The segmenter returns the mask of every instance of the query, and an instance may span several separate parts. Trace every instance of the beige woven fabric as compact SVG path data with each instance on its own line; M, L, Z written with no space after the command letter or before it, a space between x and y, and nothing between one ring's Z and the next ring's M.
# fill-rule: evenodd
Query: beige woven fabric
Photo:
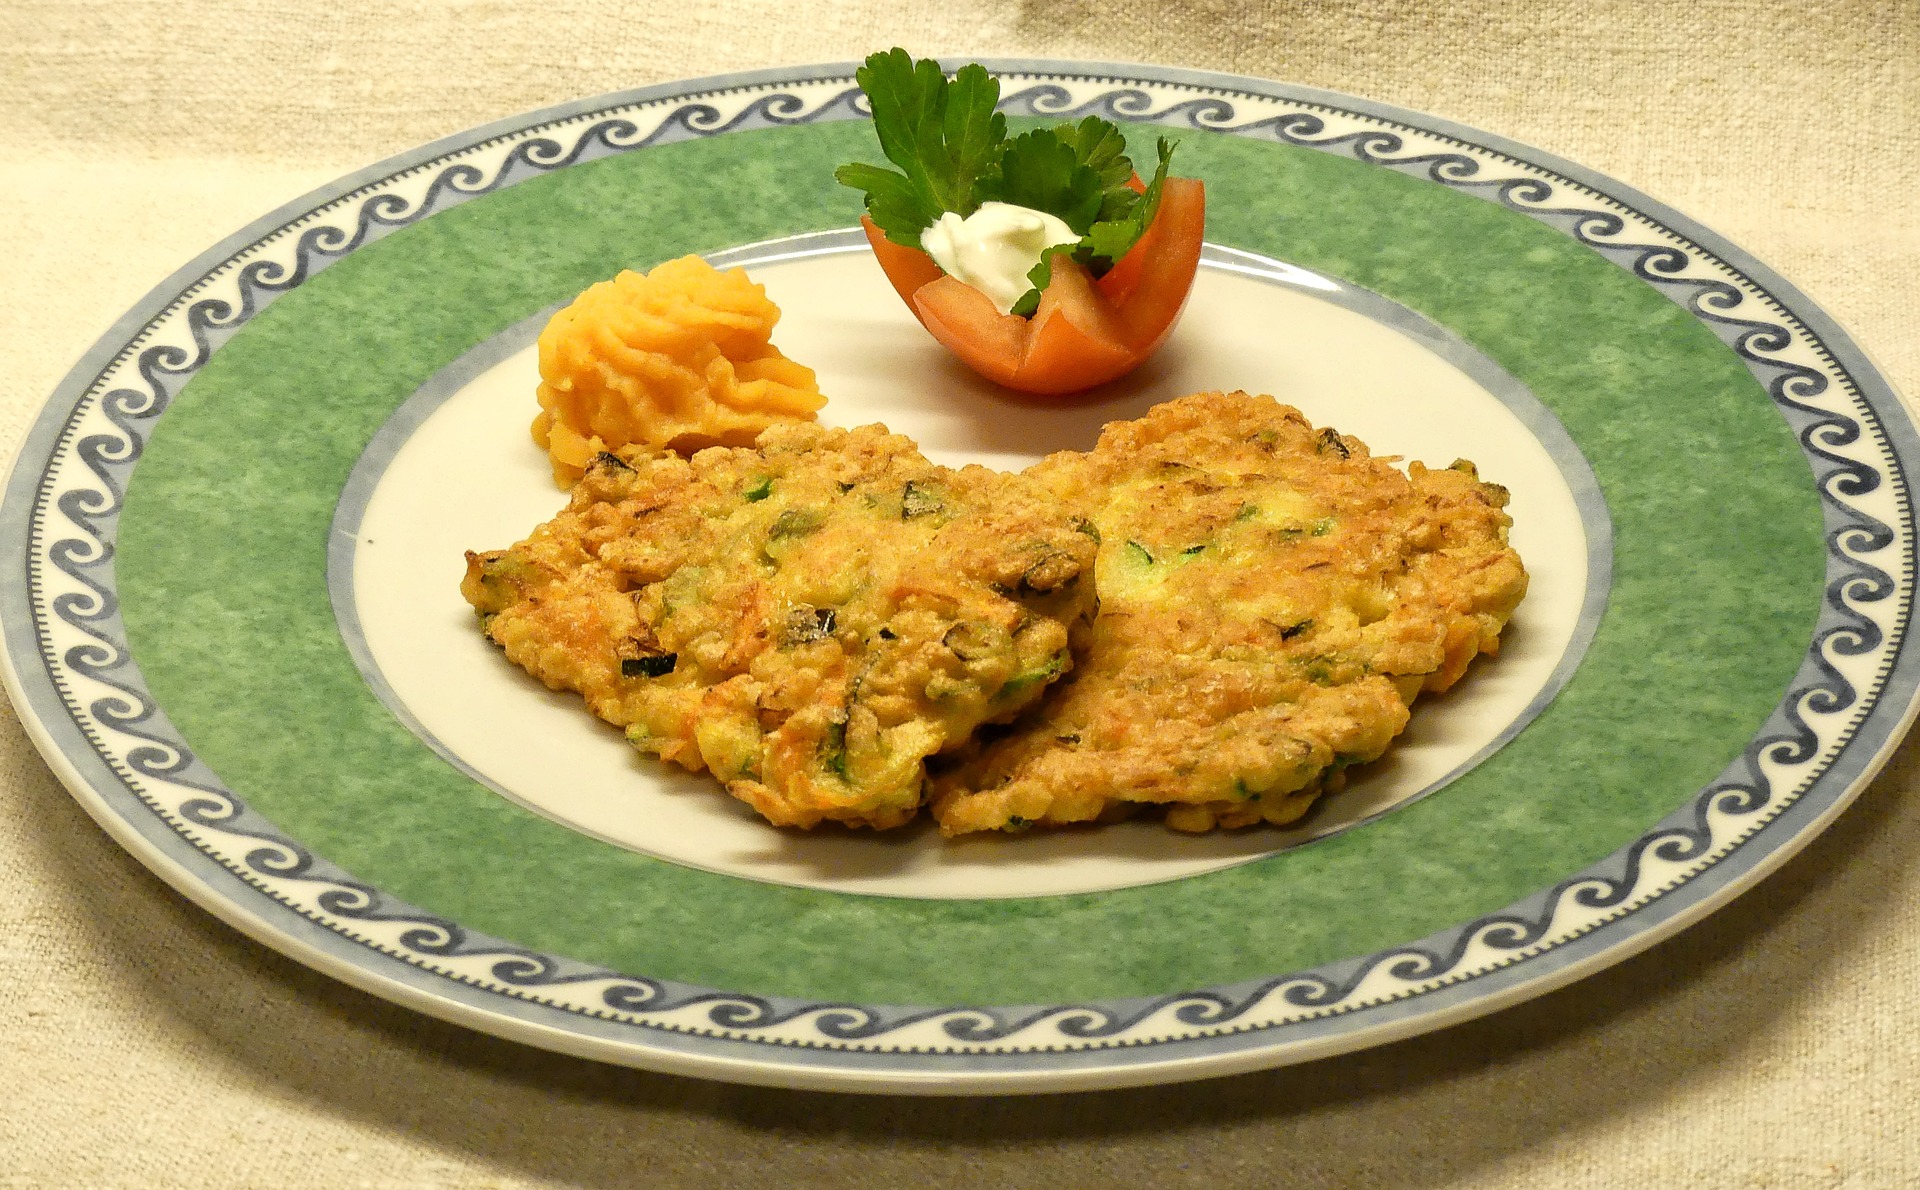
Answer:
M1436 1035L1302 1067L1182 1087L1032 1100L920 1101L785 1093L653 1076L550 1055L447 1026L353 991L252 943L172 893L100 832L54 780L10 712L0 717L0 1187L535 1186L1009 1186L1890 1187L1920 1185L1920 757L1909 746L1839 823L1755 891L1654 951L1546 998ZM543 104L688 75L850 57L898 42L921 52L1150 60L1300 81L1437 113L1559 153L1670 201L1777 267L1841 320L1907 393L1920 393L1920 7L1911 0L1693 0L1689 3L1425 0L1165 5L1148 0L986 0L977 7L909 0L796 0L777 10L738 0L668 6L583 0L374 3L369 0L8 0L0 13L0 438L7 452L66 369L139 296L228 232L335 176L437 136Z

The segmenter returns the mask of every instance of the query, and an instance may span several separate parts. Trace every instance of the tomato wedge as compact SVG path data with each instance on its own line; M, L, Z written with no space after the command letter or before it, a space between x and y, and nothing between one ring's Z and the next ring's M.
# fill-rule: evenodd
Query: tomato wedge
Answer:
M1167 339L1183 309L1197 272L1205 226L1205 185L1196 179L1167 178L1154 222L1123 258L1098 280L1074 262L1057 259L1050 283L1031 319L1000 313L983 293L943 273L925 252L890 242L864 215L862 222L875 256L892 285L925 328L955 356L985 378L1014 390L1041 395L1068 395L1113 380L1137 368Z

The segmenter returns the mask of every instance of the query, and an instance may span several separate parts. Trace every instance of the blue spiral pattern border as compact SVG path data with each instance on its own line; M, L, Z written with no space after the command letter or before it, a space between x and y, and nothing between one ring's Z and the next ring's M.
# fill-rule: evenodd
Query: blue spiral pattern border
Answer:
M1710 326L1747 364L1798 434L1826 508L1829 570L1825 614L1789 693L1741 757L1695 798L1624 850L1517 905L1418 942L1307 972L1157 997L1074 1005L935 1008L809 1002L728 992L613 972L511 945L393 900L306 850L251 810L194 757L147 692L120 633L112 575L114 529L128 475L173 396L222 344L270 302L357 248L451 206L575 163L694 137L867 115L846 68L588 101L532 124L504 124L422 150L397 171L376 167L318 206L295 204L249 242L224 245L107 359L97 350L68 383L85 386L69 408L48 407L58 432L42 454L31 439L7 493L17 510L25 467L43 467L31 480L26 590L41 673L94 756L174 834L256 890L357 944L489 994L648 1029L744 1040L750 1047L986 1056L999 1063L1076 1049L1174 1049L1439 995L1530 958L1573 947L1603 926L1712 875L1771 823L1792 813L1818 781L1845 785L1827 800L1844 801L1876 763L1869 755L1841 774L1840 761L1888 688L1910 613L1914 565L1911 501L1893 433L1859 383L1885 387L1834 327L1823 334L1795 312L1811 306L1789 290L1787 302L1682 230L1686 222L1577 169L1486 136L1320 93L1173 70L1158 80L1108 78L1077 67L1011 63L1002 72L1044 76L1012 90L1002 108L1020 114L1075 118L1087 114L1258 138L1345 156L1471 194L1547 223L1626 269ZM298 231L285 258L261 254L319 211L351 209L351 226L321 222ZM192 791L171 813L141 787L150 780ZM1720 820L1748 823L1720 856L1713 855ZM1880 751L1906 726L1904 703L1873 742ZM191 346L149 340L174 316ZM1849 717L1825 742L1808 715ZM1847 676L1845 659L1879 657L1870 677ZM1772 772L1796 766L1818 769L1783 789ZM52 506L78 531L49 541ZM101 381L130 367L138 381L97 392ZM1786 358L1795 344L1810 348L1821 367ZM195 298L228 275L236 294ZM425 175L426 188L411 199L395 189ZM1876 498L1898 514L1882 520L1864 510ZM1649 897L1645 886L1655 870L1674 873ZM82 465L91 485L73 482L62 463ZM84 699L74 675L108 692ZM1287 109L1242 120L1242 106ZM1160 106L1155 93L1202 93ZM1890 568L1867 560L1899 545ZM305 908L287 890L304 887L314 894ZM70 581L56 594L44 566ZM1846 404L1821 403L1839 383ZM98 727L131 741L115 748ZM1647 225L1669 238L1647 243Z

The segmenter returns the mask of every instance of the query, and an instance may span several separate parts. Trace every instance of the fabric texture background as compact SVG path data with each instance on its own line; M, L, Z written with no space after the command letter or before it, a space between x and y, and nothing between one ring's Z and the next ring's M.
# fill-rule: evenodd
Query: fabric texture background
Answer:
M375 1000L256 945L175 894L108 839L64 791L8 709L0 717L0 1187L517 1186L1003 1186L1890 1187L1920 1184L1920 758L1910 743L1838 823L1754 891L1654 950L1545 998L1448 1031L1303 1066L1185 1086L1031 1099L907 1100L748 1089L601 1066L499 1041ZM141 295L232 230L333 178L436 137L549 103L693 75L850 58L897 43L922 53L1146 60L1312 84L1426 111L1543 148L1613 176L1691 214L1779 270L1845 325L1905 393L1920 393L1920 7L1911 0L1700 0L1688 5L1566 0L1378 0L1163 4L1145 0L984 0L976 8L911 0L796 0L776 10L738 0L672 6L573 0L377 4L362 0L12 0L0 9L0 445L9 453L65 370Z

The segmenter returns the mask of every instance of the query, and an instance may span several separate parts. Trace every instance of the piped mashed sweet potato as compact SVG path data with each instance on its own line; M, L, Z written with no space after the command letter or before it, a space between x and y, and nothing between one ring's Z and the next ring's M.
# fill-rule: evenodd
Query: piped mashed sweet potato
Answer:
M553 317L539 338L539 412L531 428L534 441L549 453L556 482L565 487L576 482L596 455L633 446L688 454L708 446L749 446L762 431L778 423L810 420L824 402L812 370L785 357L770 339L781 311L742 269L719 271L695 255L664 262L645 274L628 271L594 285Z

